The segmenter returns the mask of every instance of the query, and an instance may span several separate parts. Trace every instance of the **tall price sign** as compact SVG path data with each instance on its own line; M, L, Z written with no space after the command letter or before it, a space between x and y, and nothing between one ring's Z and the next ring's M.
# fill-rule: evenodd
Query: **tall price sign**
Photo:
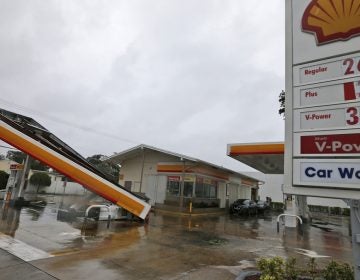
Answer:
M285 176L284 193L339 198L360 198L360 47L360 1L344 0L291 0L286 2L286 113L285 120L286 124L285 147Z

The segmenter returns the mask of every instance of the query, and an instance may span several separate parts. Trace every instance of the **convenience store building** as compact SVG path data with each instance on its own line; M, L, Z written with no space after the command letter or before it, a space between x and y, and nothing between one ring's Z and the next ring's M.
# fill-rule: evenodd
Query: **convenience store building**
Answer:
M126 188L134 192L145 194L150 200L151 205L158 207L166 206L180 209L182 211L188 209L191 201L193 209L200 208L224 209L239 198L256 200L258 196L259 180L240 173L205 161L180 154L163 150L150 146L142 144L114 155L106 160L121 166L119 178L119 183Z

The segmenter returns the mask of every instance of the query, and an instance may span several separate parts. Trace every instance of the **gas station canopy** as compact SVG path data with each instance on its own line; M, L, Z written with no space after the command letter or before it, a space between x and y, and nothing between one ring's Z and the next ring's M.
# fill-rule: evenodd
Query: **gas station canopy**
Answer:
M270 143L256 143L234 144L228 144L227 149L227 155L265 174L284 174L284 142L272 142Z

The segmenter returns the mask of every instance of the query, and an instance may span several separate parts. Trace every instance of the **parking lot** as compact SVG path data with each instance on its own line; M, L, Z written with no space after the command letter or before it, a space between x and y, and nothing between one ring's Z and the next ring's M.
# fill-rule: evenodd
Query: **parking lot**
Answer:
M56 279L213 279L235 279L241 271L252 268L259 257L271 256L296 257L299 263L306 264L310 257L315 257L320 265L331 259L352 263L351 241L348 228L349 222L348 218L323 215L314 219L311 225L305 225L303 235L294 229L285 229L282 225L279 234L276 230L276 212L255 216L233 217L228 215L216 216L178 216L155 212L151 213L149 224L124 221L112 221L108 230L105 222L99 222L90 227L77 222L57 221L58 205L65 200L71 201L71 197L55 197L47 200L51 202L44 208L34 208L26 207L19 210L1 207L0 216L0 248L22 259L35 268ZM22 279L20 275L16 279Z

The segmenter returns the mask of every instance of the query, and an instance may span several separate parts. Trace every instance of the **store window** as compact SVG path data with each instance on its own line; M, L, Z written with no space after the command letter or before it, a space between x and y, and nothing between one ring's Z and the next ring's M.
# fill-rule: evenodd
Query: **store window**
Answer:
M217 196L217 192L216 194L217 188L217 181L205 178L199 177L198 176L196 183L195 193L196 197L201 198L216 198Z
M193 189L193 182L191 181L185 181L184 184L184 197L192 197Z
M193 196L193 192L195 180L195 176L191 175L188 175L184 177L184 191L183 193L184 197L191 197Z
M168 176L167 179L167 194L170 195L175 196L179 196L180 194L180 176Z

